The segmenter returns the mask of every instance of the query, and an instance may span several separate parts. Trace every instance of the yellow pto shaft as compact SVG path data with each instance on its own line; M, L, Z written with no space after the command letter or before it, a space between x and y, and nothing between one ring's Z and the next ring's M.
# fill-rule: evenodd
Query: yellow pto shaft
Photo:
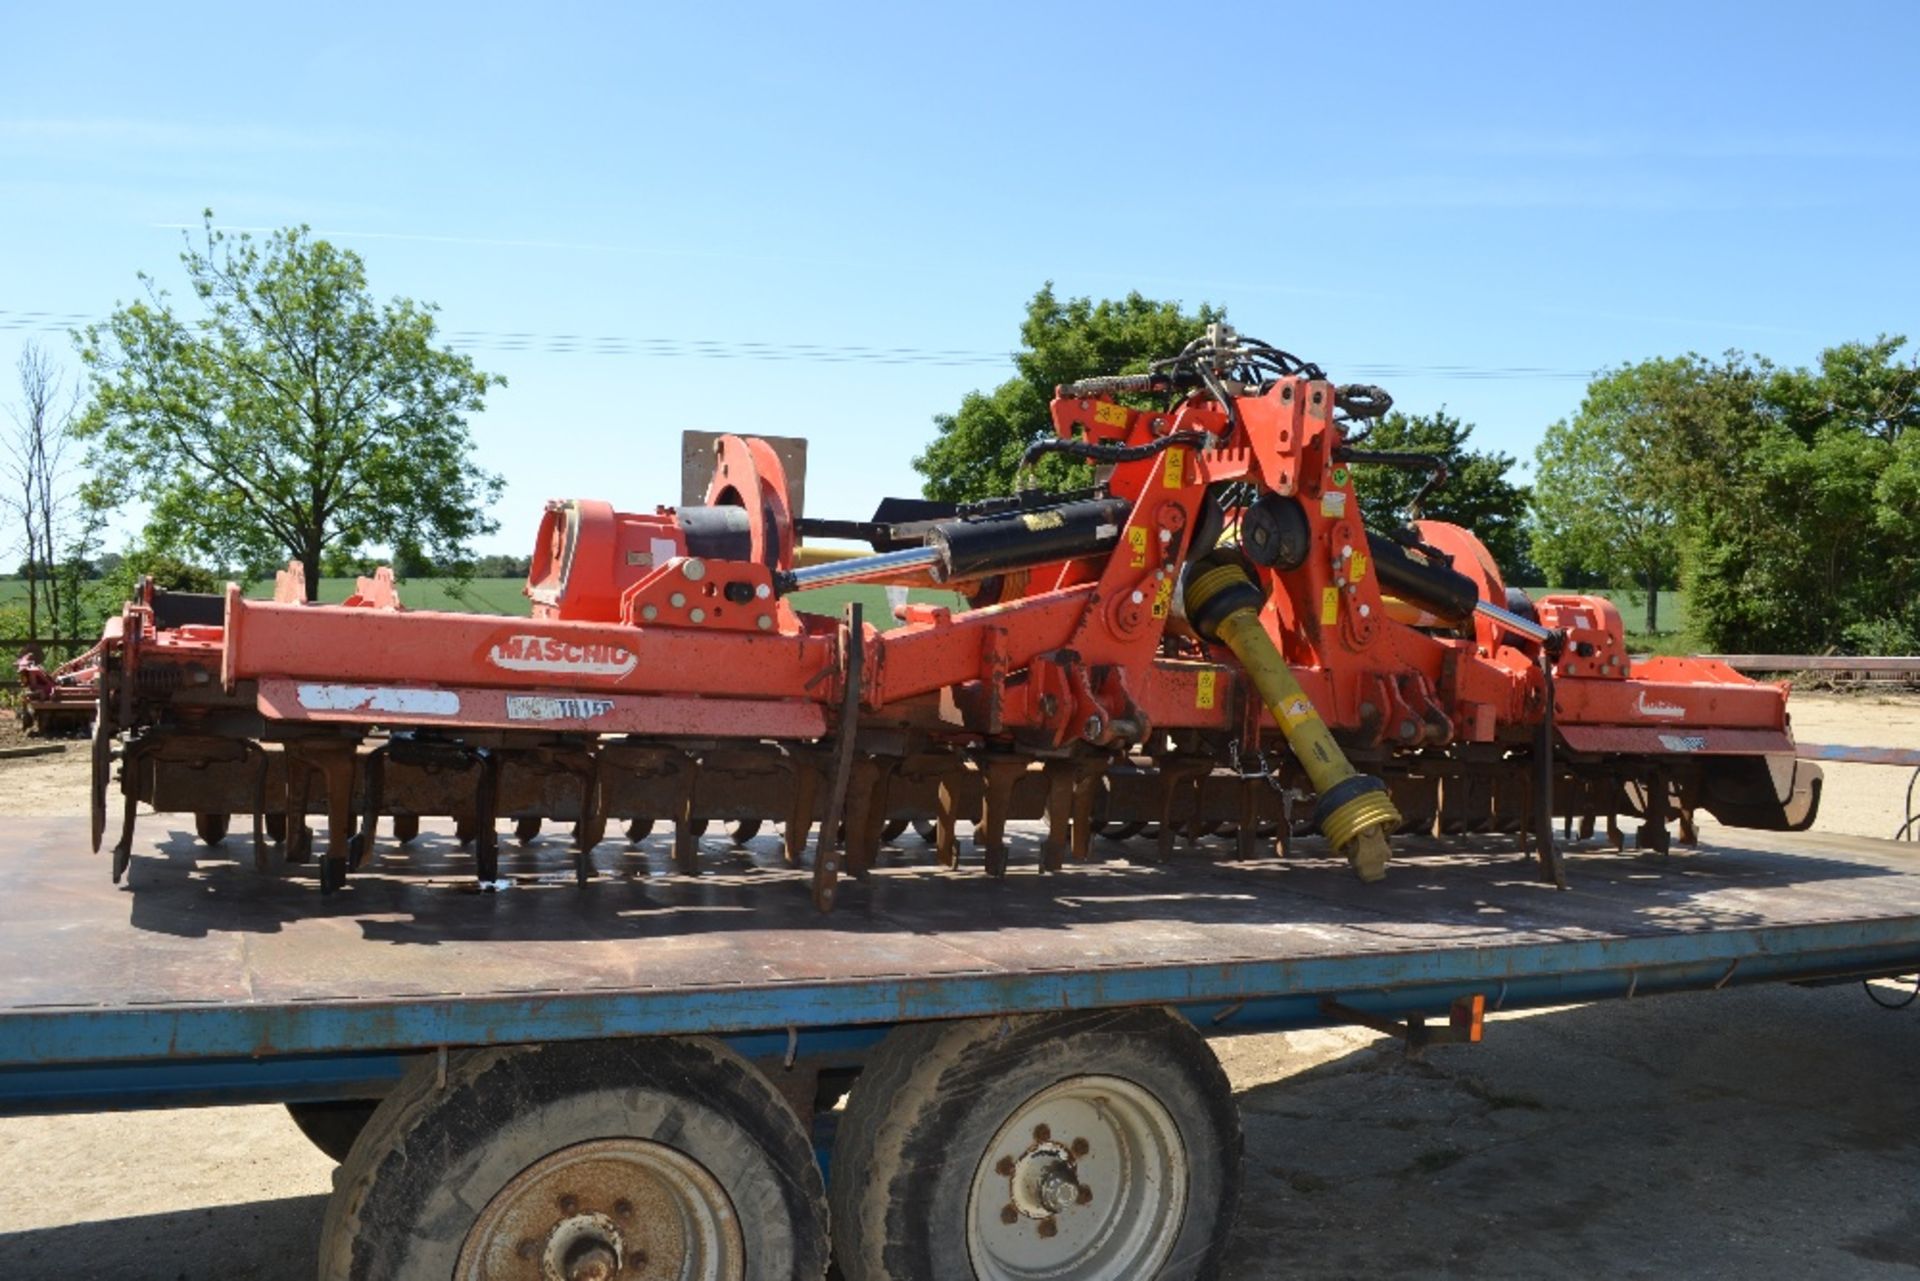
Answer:
M1363 882L1382 879L1390 854L1387 835L1403 821L1380 780L1354 770L1259 620L1262 593L1236 558L1217 555L1198 564L1184 595L1187 618L1202 635L1226 646L1242 665L1318 794L1317 815L1319 827L1340 854L1348 858Z

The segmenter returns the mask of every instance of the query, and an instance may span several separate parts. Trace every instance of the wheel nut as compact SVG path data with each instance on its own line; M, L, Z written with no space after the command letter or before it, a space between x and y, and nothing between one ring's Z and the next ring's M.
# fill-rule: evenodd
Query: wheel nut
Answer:
M995 1172L1003 1177L1011 1177L1015 1172L1016 1164L1012 1156L1003 1156L995 1166Z
M1038 1234L1044 1238L1050 1238L1057 1234L1058 1229L1056 1221L1050 1218L1039 1220L1037 1227Z
M1090 1143L1083 1137L1077 1137L1072 1141L1071 1150L1075 1157L1085 1157L1090 1151Z
M1045 1143L1051 1140L1050 1127L1043 1123L1035 1126L1032 1132L1033 1138L1036 1143Z
M558 1205L561 1212L565 1214L572 1215L577 1211L579 1203L577 1197L571 1194L565 1194L559 1198Z
M630 1216L634 1210L631 1202L623 1198L615 1202L614 1211L617 1217L625 1218Z
M1093 1198L1093 1192L1091 1186L1081 1185L1080 1184L1077 1197L1077 1203L1083 1205L1090 1204Z
M1018 1221L1020 1215L1016 1206L1009 1202L1000 1213L1001 1223L1011 1225Z

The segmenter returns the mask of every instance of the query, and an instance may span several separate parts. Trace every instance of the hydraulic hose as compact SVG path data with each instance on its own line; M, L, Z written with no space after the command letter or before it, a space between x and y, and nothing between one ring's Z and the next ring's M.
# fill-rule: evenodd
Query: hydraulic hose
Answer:
M1316 822L1339 853L1348 859L1363 882L1382 879L1391 852L1386 836L1403 821L1380 779L1359 772L1351 765L1260 622L1261 592L1235 557L1207 557L1197 565L1184 594L1187 616L1201 634L1226 646L1239 660L1317 792Z

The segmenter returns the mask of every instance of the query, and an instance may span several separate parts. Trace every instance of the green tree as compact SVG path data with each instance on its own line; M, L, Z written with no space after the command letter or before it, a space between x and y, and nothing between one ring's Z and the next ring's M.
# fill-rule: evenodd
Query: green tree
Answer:
M1532 494L1533 553L1552 584L1561 585L1577 575L1594 576L1611 586L1638 588L1645 595L1645 632L1658 632L1658 592L1676 586L1681 557L1673 460L1678 437L1675 419L1688 388L1702 376L1702 366L1692 357L1674 361L1652 360L1610 371L1593 380L1575 417L1551 425L1537 450Z
M316 596L327 553L354 555L370 544L427 548L440 561L464 560L467 540L498 528L489 512L503 481L471 464L465 415L481 409L486 391L504 380L476 369L470 359L435 345L434 308L400 297L381 303L370 294L361 257L297 228L276 231L261 242L215 230L208 212L203 244L190 243L181 258L201 314L189 320L177 315L166 293L143 274L148 299L123 307L81 336L81 355L95 379L93 399L75 430L92 443L93 499L107 508L136 496L151 508L144 541L155 551L245 567L259 575L290 555L304 563L310 599Z
M1691 356L1621 367L1596 379L1574 420L1554 427L1541 447L1535 485L1536 548L1549 569L1604 566L1643 585L1655 570L1677 568L1689 592L1693 639L1709 649L1742 652L1815 652L1831 648L1912 648L1920 626L1920 438L1908 429L1919 420L1920 362L1902 356L1903 338L1830 347L1814 368L1780 369L1761 358L1733 351L1716 361Z
M1021 330L1022 349L1013 355L1017 375L988 392L968 392L957 412L935 416L936 437L912 464L925 478L922 490L928 499L961 502L1012 493L1021 455L1029 444L1053 432L1048 407L1057 385L1092 376L1143 371L1149 361L1175 354L1211 323L1224 319L1225 311L1202 304L1195 314L1184 313L1177 303L1150 300L1135 292L1120 300L1058 299L1049 283L1030 300ZM1035 470L1039 484L1062 489L1090 483L1090 469L1053 455Z
M1507 479L1516 459L1502 452L1468 449L1474 427L1442 409L1426 414L1388 413L1354 444L1360 449L1434 454L1447 465L1448 479L1421 503L1421 516L1461 525L1479 536L1510 583L1534 581L1538 573L1530 554L1530 539L1525 519L1529 491ZM1355 482L1368 525L1383 531L1400 527L1413 500L1432 475L1428 472L1362 464L1355 467Z

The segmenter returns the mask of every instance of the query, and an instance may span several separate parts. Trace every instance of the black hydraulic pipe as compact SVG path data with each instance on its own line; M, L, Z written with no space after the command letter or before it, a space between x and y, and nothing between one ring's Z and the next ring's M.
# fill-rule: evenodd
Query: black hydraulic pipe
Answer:
M1479 603L1479 589L1472 580L1452 569L1415 557L1404 548L1385 536L1369 531L1367 537L1379 579L1389 594L1419 605L1449 624L1463 624L1474 614Z

